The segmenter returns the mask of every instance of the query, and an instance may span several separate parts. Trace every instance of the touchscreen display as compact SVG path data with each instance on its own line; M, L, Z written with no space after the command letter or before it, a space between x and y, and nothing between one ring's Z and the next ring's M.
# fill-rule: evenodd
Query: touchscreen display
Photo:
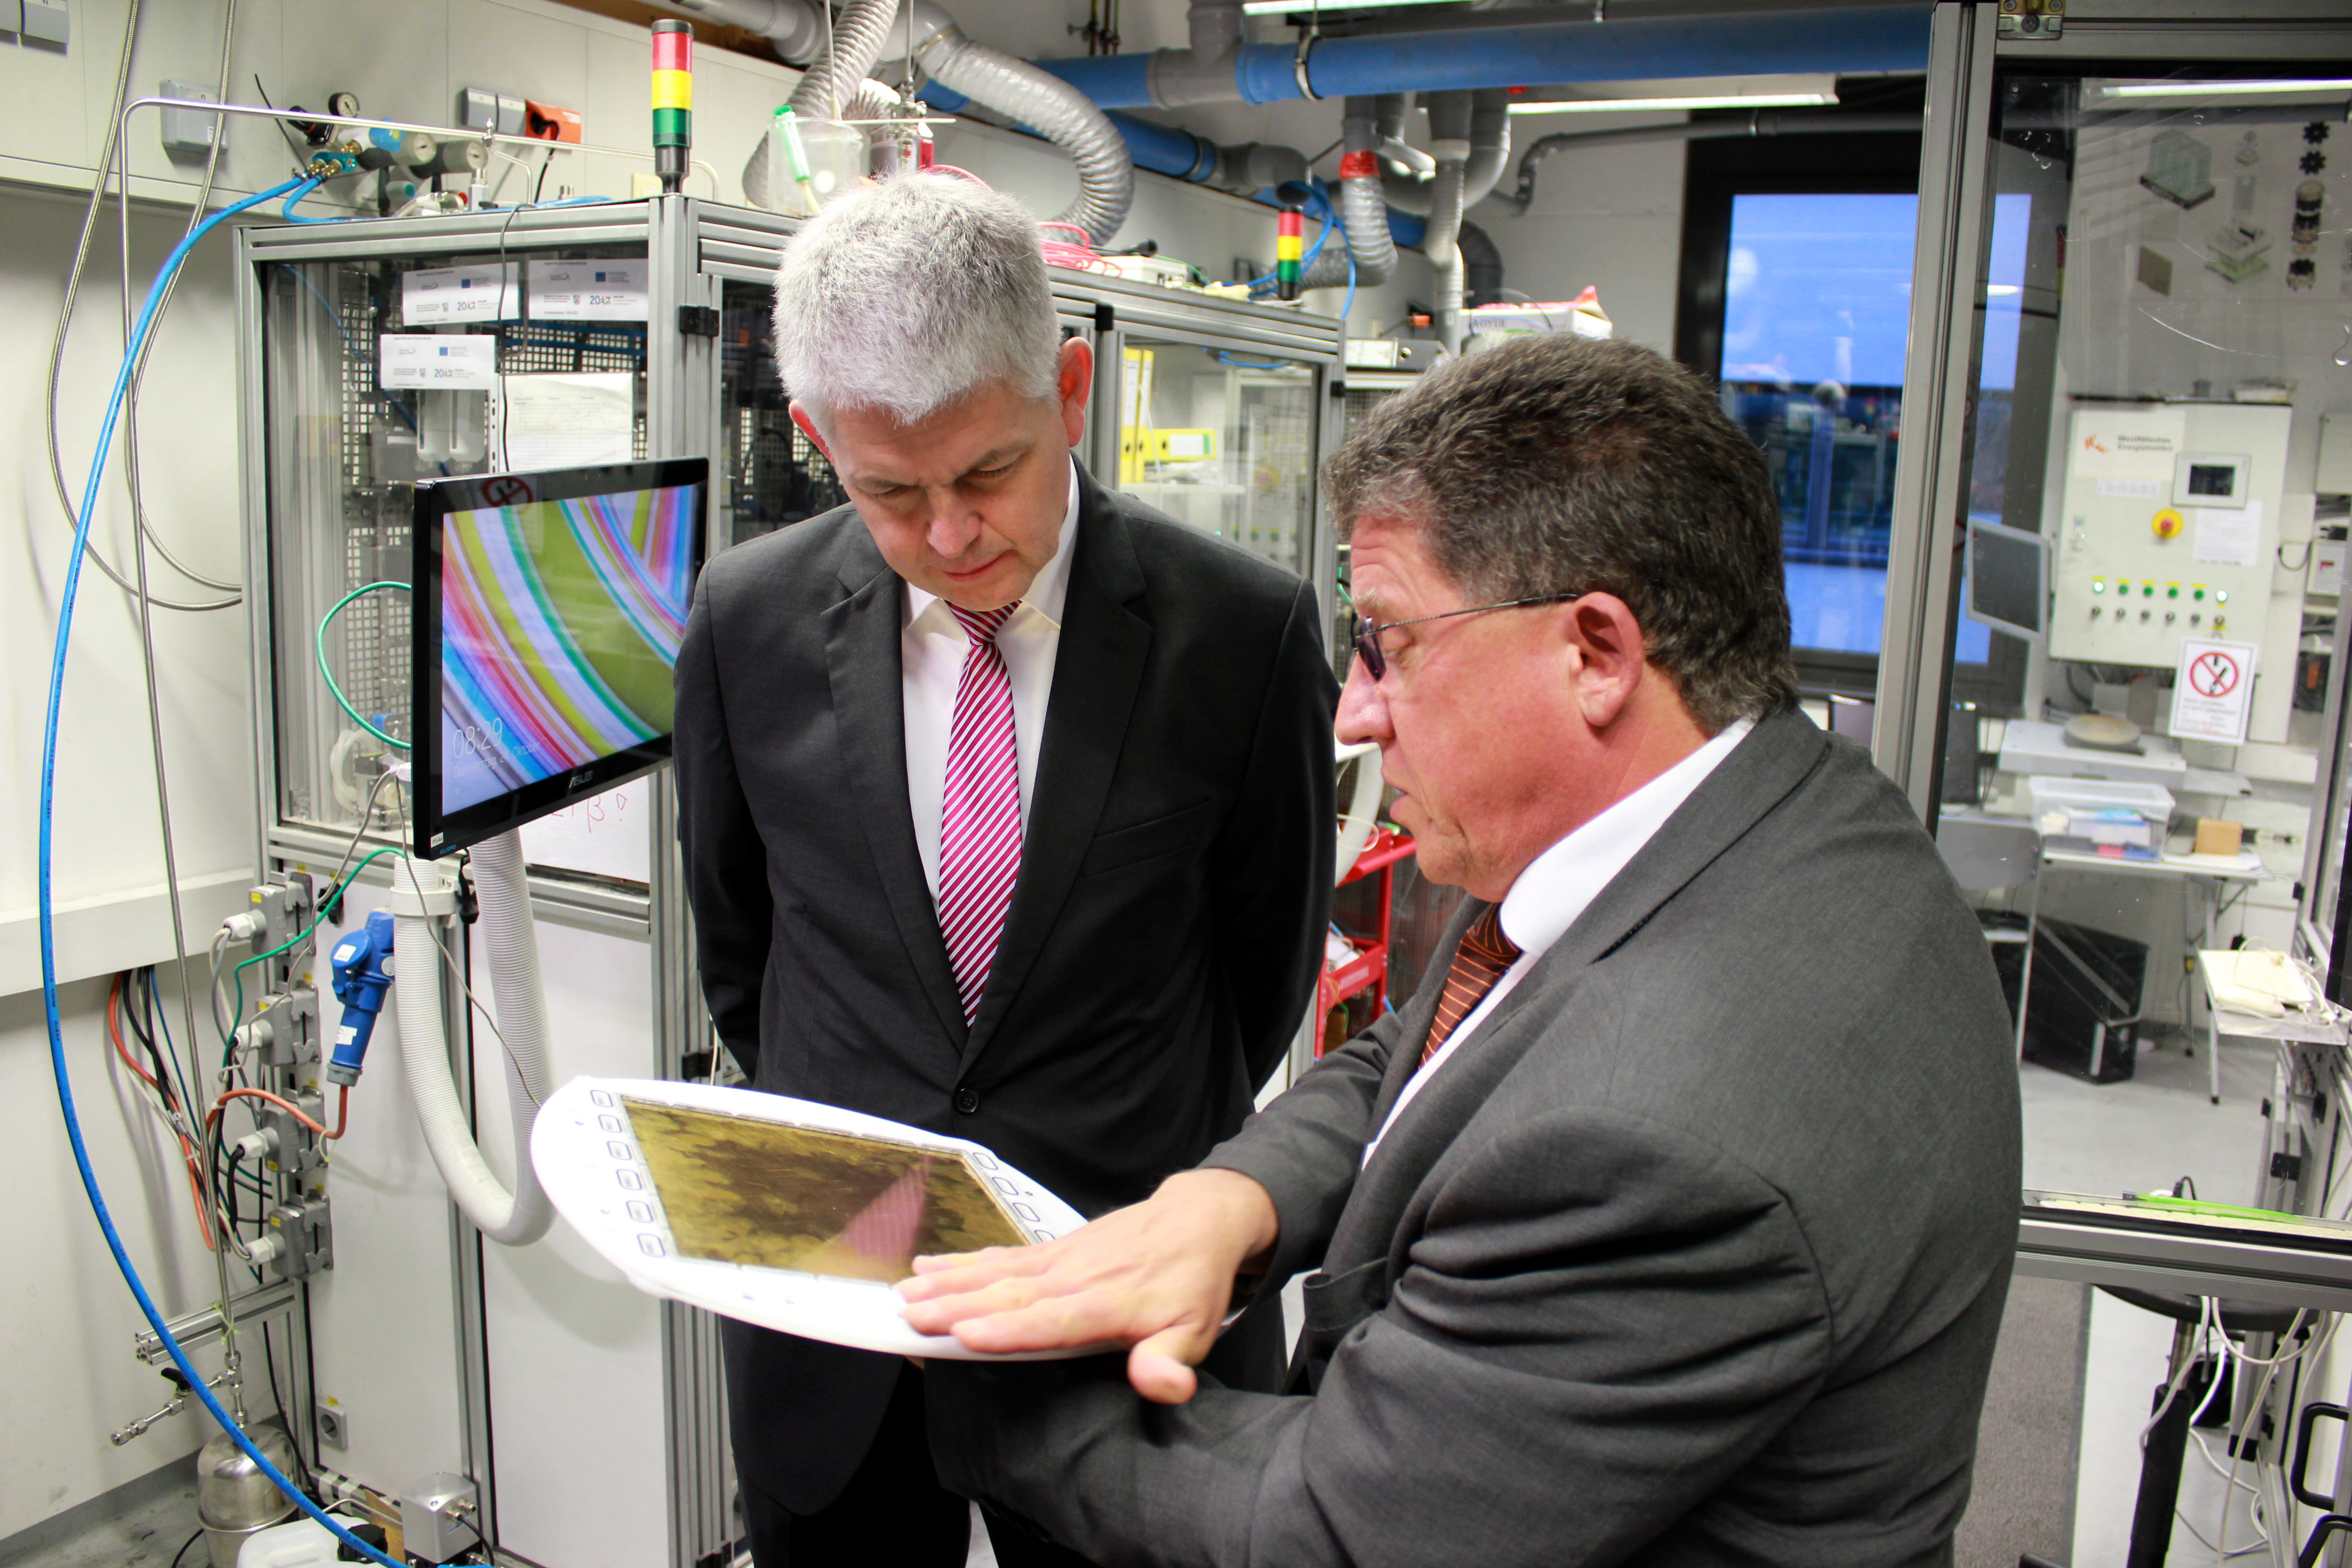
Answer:
M557 499L531 499L448 513L441 550L440 810L451 814L668 735L673 717L672 676L690 605L701 487L684 485Z
M686 1257L890 1283L911 1274L913 1257L1026 1244L1028 1239L963 1155L877 1139L625 1098L625 1106L679 1253Z

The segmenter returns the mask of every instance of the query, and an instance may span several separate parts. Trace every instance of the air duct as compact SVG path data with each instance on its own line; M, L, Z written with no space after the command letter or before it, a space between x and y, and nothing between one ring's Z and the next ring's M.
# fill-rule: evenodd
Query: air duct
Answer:
M1524 213L1531 204L1538 164L1554 153L1570 149L1634 143L1823 133L1919 132L1923 121L1917 113L1848 113L1751 110L1744 117L1546 135L1529 145L1519 159L1516 191L1500 198Z
M1123 222L1133 199L1133 163L1121 135L1084 92L1022 60L969 38L944 10L927 0L911 0L903 13L896 0L854 0L833 23L828 47L824 12L815 0L659 0L664 8L745 27L769 38L787 58L814 58L789 101L797 115L828 119L877 118L886 102L862 98L864 79L886 55L913 49L916 64L961 101L975 101L1034 128L1073 157L1081 182L1078 199L1056 220L1080 226L1097 246L1108 242ZM771 206L767 138L762 135L743 169L742 188L753 205Z
M1358 96L1346 100L1342 116L1343 147L1336 200L1339 219L1347 241L1346 250L1337 253L1328 246L1303 273L1299 284L1304 289L1344 287L1352 279L1358 286L1371 287L1385 282L1395 270L1397 248L1390 228L1378 153L1381 141L1377 100Z
M1794 73L1916 72L1926 68L1931 4L1927 0L1882 0L1878 3L1786 10L1724 10L1699 16L1644 15L1595 24L1588 15L1503 26L1306 38L1294 44L1235 42L1214 59L1201 54L1201 39L1222 42L1222 15L1238 5L1194 5L1219 16L1199 18L1192 49L1040 61L1039 67L1079 87L1093 102L1107 108L1174 108L1206 102L1265 102L1399 92L1497 89L1525 84Z

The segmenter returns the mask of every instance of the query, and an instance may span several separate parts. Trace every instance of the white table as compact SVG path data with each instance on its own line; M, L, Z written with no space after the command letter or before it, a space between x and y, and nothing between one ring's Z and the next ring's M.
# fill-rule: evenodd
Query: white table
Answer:
M2228 883L2252 884L2269 875L2259 856L2249 850L2229 857L2167 853L2155 860L2136 860L2049 847L2045 844L2038 857L2030 899L2028 924L2021 963L2014 1046L2018 1057L2022 1060L2027 1007L2031 989L2042 877L2052 868L2119 877L2176 880L2197 889L2204 899L2204 948L2214 946L2221 886ZM2218 1052L2209 1050L2209 1092L2212 1103L2219 1105L2221 1086Z

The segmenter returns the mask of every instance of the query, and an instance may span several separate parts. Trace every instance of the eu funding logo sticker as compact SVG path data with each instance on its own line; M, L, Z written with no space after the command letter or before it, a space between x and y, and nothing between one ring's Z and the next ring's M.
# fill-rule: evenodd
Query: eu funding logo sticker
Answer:
M647 320L647 265L643 260L608 260L593 262L531 262L527 294L529 314L536 321L640 321Z

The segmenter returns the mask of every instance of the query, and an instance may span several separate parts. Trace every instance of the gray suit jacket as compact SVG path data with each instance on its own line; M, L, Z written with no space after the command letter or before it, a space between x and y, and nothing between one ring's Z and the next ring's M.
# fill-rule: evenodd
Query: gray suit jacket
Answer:
M1282 1234L1266 1287L1315 1262L1293 1393L1280 1396L1209 1389L1184 1407L1150 1407L1126 1390L1116 1357L1039 1366L933 1366L933 1444L946 1483L1029 1519L1099 1564L1760 1564L1837 1568L1948 1563L2012 1253L2020 1178L2019 1109L2004 1006L1981 936L1918 825L1861 752L1790 713L1766 721L1726 760L1408 1107L1360 1174L1357 1162L1419 1056L1439 986L1334 1055L1206 1161L1257 1178L1276 1200Z

